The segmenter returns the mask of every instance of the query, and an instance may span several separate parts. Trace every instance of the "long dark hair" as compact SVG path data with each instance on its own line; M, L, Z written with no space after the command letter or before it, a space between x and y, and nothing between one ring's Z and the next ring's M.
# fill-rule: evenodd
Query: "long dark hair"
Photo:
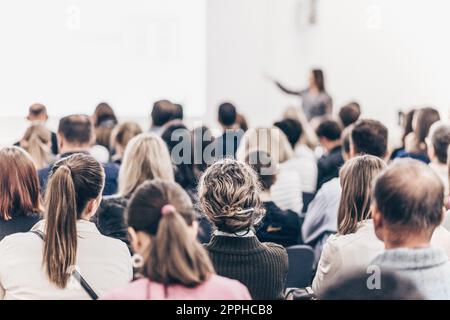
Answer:
M53 166L46 191L46 197L45 201L46 209L46 238L44 249L43 260L46 272L51 282L61 288L66 288L70 275L70 269L76 264L77 242L77 237L76 222L81 216L86 207L88 202L99 197L103 189L105 177L103 168L94 158L88 155L80 154L76 154L62 159Z
M313 69L312 72L314 80L314 82L319 92L324 92L326 91L325 86L325 81L323 71L320 69Z

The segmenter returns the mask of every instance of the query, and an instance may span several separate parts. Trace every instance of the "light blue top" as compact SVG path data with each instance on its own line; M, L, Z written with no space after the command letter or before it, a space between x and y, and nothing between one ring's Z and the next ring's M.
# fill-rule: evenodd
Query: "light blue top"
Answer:
M419 291L426 299L433 300L450 300L450 263L446 254L442 249L430 247L428 248L419 248L415 249L401 248L387 250L375 258L371 264L379 266L381 270L390 270L398 273L399 275L412 280L416 285Z

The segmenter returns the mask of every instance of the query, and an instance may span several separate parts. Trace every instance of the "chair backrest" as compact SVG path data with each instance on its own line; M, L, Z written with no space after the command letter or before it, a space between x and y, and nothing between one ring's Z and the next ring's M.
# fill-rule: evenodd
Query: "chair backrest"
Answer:
M313 249L309 246L305 245L297 245L286 248L288 254L289 264L289 268L285 288L301 288L309 286L311 284L314 259L314 253Z

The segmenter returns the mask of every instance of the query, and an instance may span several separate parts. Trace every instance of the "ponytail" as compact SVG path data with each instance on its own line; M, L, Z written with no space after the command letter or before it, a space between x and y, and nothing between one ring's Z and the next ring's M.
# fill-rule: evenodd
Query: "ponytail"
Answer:
M70 269L76 264L77 240L76 222L78 217L75 187L70 168L66 165L62 165L54 169L46 191L46 205L47 209L46 228L46 240L44 245L43 262L49 279L60 288L65 288L70 276Z
M189 232L188 225L180 214L176 212L175 208L171 205L165 205L161 211L161 216L156 235L151 242L149 256L146 263L144 274L149 279L166 285L175 284L181 284L188 287L194 287L204 282L215 271L206 252L197 241L194 240Z

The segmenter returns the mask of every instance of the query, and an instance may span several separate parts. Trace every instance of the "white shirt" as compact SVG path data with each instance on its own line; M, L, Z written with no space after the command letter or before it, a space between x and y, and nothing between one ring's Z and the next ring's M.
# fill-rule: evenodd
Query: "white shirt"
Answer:
M300 214L302 211L303 205L302 184L298 170L292 168L292 161L295 161L295 159L291 159L279 165L279 172L276 179L276 182L272 185L271 190L272 201L276 203L277 206L284 210L291 210Z
M445 204L446 204L449 194L449 177L448 166L445 164L438 164L431 162L428 166L438 175L442 182L444 186Z
M364 271L376 257L384 251L384 244L376 237L374 229L373 220L370 219L359 223L355 233L344 235L335 234L330 236L325 243L312 286L314 292L317 293L324 288L332 284L346 275L356 271ZM435 231L431 240L432 245L443 249L450 258L450 233L440 225Z
M64 289L59 288L50 281L42 265L43 261L43 240L35 234L29 232L15 234L5 237L0 243L0 299L43 300L91 299L88 295L73 277L69 281L68 286ZM101 235L94 223L83 220L77 220L78 243L76 265L80 273L99 296L103 295L114 289L128 284L132 279L133 272L130 254L126 245L119 240ZM40 221L31 229L44 231L45 221Z
M295 147L295 160L294 162L299 172L302 185L302 191L306 193L316 193L318 171L317 160L314 153L311 149L304 145L299 145Z

